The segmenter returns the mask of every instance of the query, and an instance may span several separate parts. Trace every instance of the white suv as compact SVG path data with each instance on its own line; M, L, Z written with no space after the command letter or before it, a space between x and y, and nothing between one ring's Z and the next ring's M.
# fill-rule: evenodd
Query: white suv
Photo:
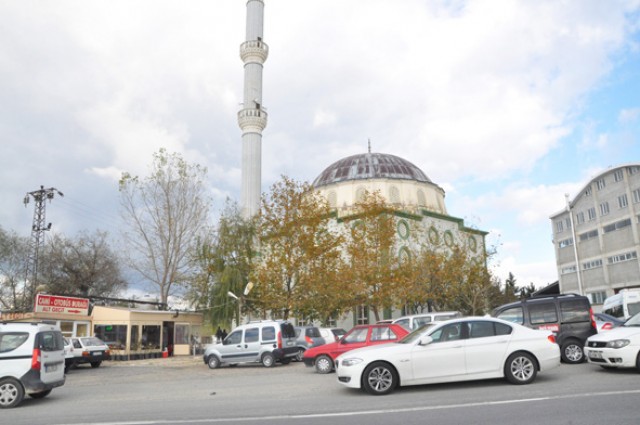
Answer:
M251 322L237 327L220 343L207 346L203 356L204 363L212 369L217 368L223 364L251 363L252 362L261 363L266 367L272 367L276 361L286 365L295 358L298 350L294 328L288 321L270 321Z
M411 332L416 329L425 324L435 322L439 322L461 317L463 315L457 311L446 311L444 312L434 312L405 316L393 320L392 323L401 325Z
M40 323L13 323L1 322L0 327L0 408L9 408L17 406L23 399L26 394L33 398L42 398L48 395L53 388L64 385L65 379L64 375L65 359L63 337L58 327L53 325Z

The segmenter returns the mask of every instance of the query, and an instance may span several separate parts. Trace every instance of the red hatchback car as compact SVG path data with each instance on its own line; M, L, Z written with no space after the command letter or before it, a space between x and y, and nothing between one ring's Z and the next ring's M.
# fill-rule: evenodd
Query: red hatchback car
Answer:
M326 344L309 349L305 351L303 358L305 365L311 367L315 366L317 372L323 374L329 373L334 370L334 362L335 358L344 353L351 350L367 346L394 342L398 341L409 333L404 327L396 324L376 324L372 325L359 325L353 328L338 341L334 343Z

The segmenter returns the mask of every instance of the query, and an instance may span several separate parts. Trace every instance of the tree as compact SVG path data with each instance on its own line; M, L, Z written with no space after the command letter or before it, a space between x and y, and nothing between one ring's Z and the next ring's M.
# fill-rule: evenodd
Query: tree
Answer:
M345 245L345 249L349 264L344 276L353 288L353 306L361 305L370 308L374 315L376 321L380 320L382 311L393 307L396 299L395 295L401 282L400 275L400 258L395 254L396 238L396 222L393 208L387 204L383 196L378 191L365 193L363 198L355 204L355 214L347 223L347 239Z
M108 244L107 233L97 231L93 234L81 233L76 239L68 239L61 235L55 234L49 239L42 257L40 276L40 282L46 291L53 294L84 297L95 296L114 296L127 287L127 282L123 279L118 256Z
M505 282L504 293L504 298L503 303L511 302L517 300L521 289L518 288L516 279L513 274L510 272Z
M199 237L208 222L209 201L205 192L206 169L196 164L189 164L177 153L169 154L163 149L154 154L150 175L144 179L123 172L119 185L124 217L129 228L125 235L131 249L130 256L130 266L141 275L144 280L158 287L161 302L165 303L175 285L184 286L189 282L192 272L190 255L197 247Z
M227 294L230 292L244 298L244 292L249 282L255 237L255 227L254 220L244 218L237 204L228 201L221 215L216 229L203 237L199 244L194 258L198 272L190 291L190 298L196 301L197 307L205 310L211 319L211 323L219 323L230 324L231 320L235 315L236 323L240 323L237 315L239 299L233 299Z
M255 280L255 298L261 300L256 306L263 310L279 315L286 320L292 312L307 318L317 318L324 320L341 309L341 297L349 293L348 288L343 288L337 274L342 262L340 250L341 236L331 228L331 219L329 206L325 199L319 195L309 183L300 183L282 175L282 179L272 186L268 197L263 197L257 228L260 246L260 256L256 261L252 276Z
M29 248L29 239L27 238L18 236L15 232L8 232L0 227L0 306L5 310L12 310L17 309L24 305L24 289L25 277Z

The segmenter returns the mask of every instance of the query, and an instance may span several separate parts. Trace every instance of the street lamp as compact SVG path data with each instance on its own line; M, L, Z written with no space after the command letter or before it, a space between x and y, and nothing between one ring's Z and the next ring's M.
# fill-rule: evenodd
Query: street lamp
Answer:
M236 325L240 325L241 315L241 309L242 299L236 295L231 291L228 291L227 295L232 298L236 300L238 305L237 312L237 318Z

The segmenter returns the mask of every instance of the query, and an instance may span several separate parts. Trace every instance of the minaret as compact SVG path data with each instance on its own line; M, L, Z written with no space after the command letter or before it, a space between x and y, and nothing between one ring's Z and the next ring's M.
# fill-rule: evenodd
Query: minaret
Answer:
M243 215L247 218L251 217L258 213L260 207L261 187L261 147L262 133L267 123L267 115L262 105L262 82L263 64L266 60L268 55L268 47L263 41L263 26L264 4L263 0L247 0L246 41L240 45L240 56L244 64L244 89L243 108L238 113L238 122L242 132L242 183L241 204Z

